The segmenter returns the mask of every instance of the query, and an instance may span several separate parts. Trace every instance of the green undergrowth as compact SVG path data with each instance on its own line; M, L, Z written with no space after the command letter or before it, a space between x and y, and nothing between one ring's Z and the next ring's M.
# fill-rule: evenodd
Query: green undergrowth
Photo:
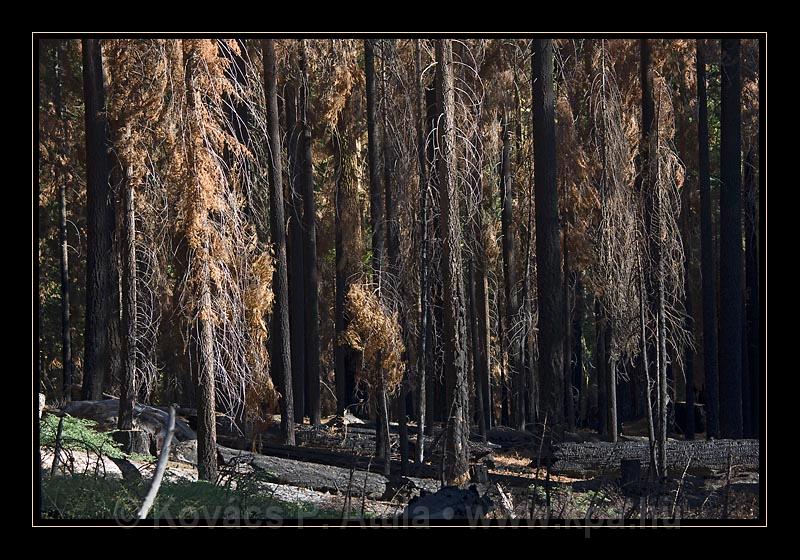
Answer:
M248 486L237 489L201 481L195 481L165 482L161 486L153 507L147 518L153 520L169 520L184 522L238 520L258 520L277 523L283 520L318 518L338 518L342 512L318 509L311 506L284 502L274 498L269 490ZM41 508L43 519L74 519L115 520L126 524L134 519L150 483L103 478L86 475L47 477L42 481Z

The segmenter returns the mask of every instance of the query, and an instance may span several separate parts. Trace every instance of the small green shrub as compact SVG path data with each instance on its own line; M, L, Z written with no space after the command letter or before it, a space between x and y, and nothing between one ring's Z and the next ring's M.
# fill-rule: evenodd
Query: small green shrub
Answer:
M62 447L66 449L86 451L90 451L113 458L121 459L127 457L118 443L113 440L110 432L99 431L95 421L65 416L62 434ZM40 445L44 447L55 447L59 418L47 413L40 421Z

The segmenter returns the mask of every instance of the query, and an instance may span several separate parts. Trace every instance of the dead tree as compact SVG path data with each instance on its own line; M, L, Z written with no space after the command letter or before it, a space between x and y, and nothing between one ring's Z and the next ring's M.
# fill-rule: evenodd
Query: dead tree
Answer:
M370 223L372 230L372 262L373 276L380 295L382 281L383 253L385 244L383 194L379 163L380 140L379 138L377 98L375 72L375 46L372 40L364 40L366 84L368 138L368 152L370 183ZM380 371L378 385L375 389L377 425L376 437L378 442L376 446L376 455L384 460L385 473L389 475L390 465L390 452L388 399L385 383L385 371Z
M62 341L62 393L63 399L67 402L71 400L71 389L73 377L72 344L71 337L69 264L67 230L67 210L66 195L68 176L64 162L66 158L65 149L68 131L62 96L62 67L66 55L63 41L59 41L55 56L55 83L53 101L57 118L61 124L62 143L60 149L60 155L63 161L58 165L59 201L60 282L61 297Z
M548 425L559 426L564 420L564 392L563 367L564 355L563 336L564 322L562 257L560 246L560 229L558 215L558 201L555 132L553 77L553 45L550 39L536 39L533 44L532 72L533 86L533 115L535 175L537 284L539 307L539 374L541 378L544 405L548 418Z
M740 76L740 39L723 39L721 43L721 58L722 80L721 88L720 207L720 308L719 318L720 428L722 438L742 438L742 327L743 323L742 260L741 171L741 99Z
M305 296L303 306L305 313L304 319L305 383L306 412L312 425L321 425L319 310L319 285L317 265L316 234L316 208L314 194L312 148L312 137L308 114L309 95L307 59L305 43L301 40L300 73L301 82L300 93L300 146L301 168L300 173L301 191L303 202L303 226L302 230L303 242L304 292Z
M276 67L275 59L274 40L268 39L263 41L262 48L268 117L269 165L269 180L270 232L275 258L275 265L272 281L275 302L272 315L271 350L272 375L280 392L281 426L284 444L294 445L294 412L290 341L287 258L282 179L281 139L278 115Z
M84 105L85 109L86 180L87 227L86 234L87 251L86 270L86 311L82 399L87 400L101 399L104 379L110 367L110 335L112 308L112 270L114 266L112 247L115 220L113 200L110 185L111 161L108 152L110 141L104 90L102 52L99 39L82 39Z
M698 185L700 193L701 247L701 264L703 315L704 389L707 418L707 434L708 438L717 437L719 433L718 347L717 342L717 308L716 279L712 217L712 198L710 184L708 111L707 100L704 42L698 39L696 46L697 91L698 101Z
M459 206L459 191L456 174L456 138L454 124L454 91L452 42L446 38L436 41L436 84L438 105L441 112L437 126L437 135L439 150L437 161L442 232L443 236L442 259L443 294L444 360L447 413L447 424L445 448L444 477L448 484L460 485L469 478L469 450L468 445L469 425L465 416L468 406L468 395L466 361L466 327L464 313L466 305L461 247L462 239Z
M502 200L502 242L505 306L505 317L509 358L509 375L511 379L512 405L512 427L516 429L525 429L525 394L524 371L522 365L522 341L516 333L516 324L519 314L519 307L516 286L516 269L514 245L513 216L513 191L511 173L511 139L508 118L505 114L502 123L502 136L503 142L500 181L500 189Z

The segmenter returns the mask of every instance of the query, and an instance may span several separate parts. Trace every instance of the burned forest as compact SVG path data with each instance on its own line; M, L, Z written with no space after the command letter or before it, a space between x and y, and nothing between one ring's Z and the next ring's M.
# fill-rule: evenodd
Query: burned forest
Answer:
M317 34L149 36L33 33L33 361L33 524L177 524L187 518L207 524L362 525L724 524L765 522L766 408L766 130L765 111L766 35L513 35Z

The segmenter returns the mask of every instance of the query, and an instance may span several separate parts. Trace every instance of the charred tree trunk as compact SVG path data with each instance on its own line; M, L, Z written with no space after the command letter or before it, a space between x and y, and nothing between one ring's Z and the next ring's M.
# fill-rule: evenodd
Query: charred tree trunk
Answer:
M599 299L595 299L595 325L596 347L596 358L595 363L597 390L597 415L598 431L601 436L608 436L608 413L609 409L608 400L607 363L608 365L606 341L607 342L606 331L608 327L603 312L601 303Z
M556 161L553 76L553 45L550 39L536 39L533 46L532 72L533 78L533 115L535 171L537 284L539 308L539 373L541 381L541 391L550 426L560 425L564 419L564 387L563 372L564 350L563 344L564 330L563 282L558 214L558 194L556 180Z
M272 377L281 394L280 405L283 440L286 445L294 445L294 415L290 338L288 273L282 178L281 138L278 117L276 65L275 61L274 40L267 39L262 43L266 98L269 123L268 136L270 160L269 177L270 234L274 252L275 264L272 281L275 302L272 315L271 346L270 360Z
M583 412L583 408L580 404L584 401L583 370L583 346L582 342L583 334L583 323L584 303L583 284L578 273L574 272L574 304L572 312L572 368L571 375L573 388L579 393L576 400L579 405L576 410L576 426L580 426L584 424Z
M384 217L383 192L381 181L379 160L380 156L380 147L378 135L378 110L376 106L377 99L375 69L375 47L372 40L364 40L365 56L367 113L368 139L368 151L370 186L370 220L372 244L372 268L376 283L380 287L384 245Z
M372 230L372 259L373 277L378 288L379 296L382 289L384 238L384 221L383 190L381 182L379 163L380 141L378 137L378 115L375 70L375 46L372 40L364 40L365 58L368 137L368 152L370 183L370 223ZM390 469L390 443L388 427L388 407L385 376L386 372L382 370L379 374L379 382L376 391L377 404L376 411L377 416L376 431L376 455L384 460L384 469L387 475Z
M609 327L606 331L606 350L608 355L605 367L607 372L606 378L607 386L607 397L608 411L606 416L607 424L607 432L609 441L616 442L618 438L618 426L617 385L617 359L611 355L610 345L611 346L612 331Z
M429 234L428 245L429 254L428 259L428 315L427 364L428 368L426 376L426 435L434 435L434 421L442 419L442 408L437 395L441 386L441 374L442 364L441 359L442 303L442 289L441 278L434 268L436 264L430 256L434 254L433 244L441 238L440 229L440 221L435 198L428 198L428 209L432 217ZM426 97L426 137L431 139L435 131L439 112L435 88L429 87L425 89ZM426 146L427 161L435 162L435 141L429 140ZM438 178L435 172L428 175L429 189L437 193L438 185Z
M65 118L62 96L62 68L65 56L63 40L57 48L55 63L55 84L53 101L57 117L61 125L62 141L60 151L61 161L58 166L59 204L60 279L62 332L62 397L68 403L71 399L71 391L74 369L72 357L71 325L70 312L70 291L67 225L67 212L66 195L68 175L64 167L66 159L65 149L68 130Z
M312 149L312 137L308 114L308 72L305 45L301 40L301 86L300 90L301 116L301 189L303 201L303 240L304 290L305 331L304 344L306 377L305 381L306 397L306 409L311 425L321 425L320 354L318 292L319 286L317 264L316 237L316 210L314 194Z
M659 138L658 122L656 116L653 94L653 72L650 62L650 45L647 39L640 40L642 99L642 114L640 154L640 187L644 200L644 221L649 253L647 294L650 313L655 322L655 340L653 356L657 383L657 434L659 473L665 477L667 425L668 393L665 312L665 273L662 252L663 226L660 218L661 208L657 185Z
M303 137L299 103L299 90L295 74L296 70L295 55L290 61L291 67L287 85L286 102L286 123L288 134L288 143L289 177L287 209L288 233L287 258L289 291L291 367L294 419L298 423L303 423L305 415L305 379L306 375L305 350L305 304L304 300L305 284L305 273L303 249L303 221L301 185L303 172L302 161L304 152L302 146Z
M686 327L687 331L693 334L694 327L692 322L693 310L693 302L691 286L691 257L692 253L691 244L691 198L689 189L684 189L684 197L682 209L683 213L682 225L683 231L683 244L685 248L685 258L684 263ZM687 410L692 411L686 416L685 439L694 439L694 405L695 401L694 386L694 349L688 344L684 356L683 368L685 383L685 399Z
M136 236L134 189L130 178L131 169L123 169L123 181L120 187L121 194L120 207L122 218L122 226L120 249L121 253L122 305L122 377L120 385L120 392L118 426L119 430L131 430L133 426L133 415L135 400L137 325L136 321L137 295L136 289L137 267L135 248L135 234Z
M742 438L742 327L743 323L742 276L741 171L741 109L740 70L740 39L723 39L721 43L721 67L722 71L721 100L721 147L720 158L721 180L720 213L720 302L719 326L720 342L719 348L720 362L720 427L722 436L728 438Z
M428 362L427 357L430 332L428 274L429 261L428 220L428 169L426 139L428 134L426 89L422 77L422 62L419 38L414 44L415 56L415 68L417 91L417 139L420 204L419 246L420 250L420 326L417 375L418 401L417 419L418 425L418 432L415 461L421 466L424 458L424 438L422 434L427 432L428 415L427 406Z
M114 209L110 183L111 162L108 151L110 140L108 123L105 113L105 96L101 47L98 39L82 39L83 85L85 113L87 224L86 236L87 250L86 273L86 309L82 398L86 400L98 400L102 397L103 383L110 369L110 325L112 310L112 282L113 253L111 244L115 227Z
M464 313L466 306L462 267L461 243L462 239L459 206L459 189L457 185L454 113L454 84L452 63L453 57L451 40L441 39L436 41L436 70L437 96L441 117L437 128L440 150L437 162L439 181L441 224L443 236L442 259L443 293L444 362L447 408L447 433L445 445L444 478L448 484L460 485L469 479L469 451L468 444L469 426L465 416L468 405L468 394L466 364L466 329Z
M346 293L362 271L361 218L358 200L358 175L359 157L353 131L353 122L339 122L339 130L336 136L340 168L336 185L335 206L336 293L335 312L336 343L335 348L335 367L337 398L337 414L344 414L345 410L355 403L356 373L360 357L359 353L344 342L343 335L349 324L345 311ZM351 112L345 110L343 117Z
M507 338L509 367L508 372L511 382L511 420L513 429L524 429L525 424L524 387L524 372L522 366L522 352L520 336L515 335L515 327L519 314L519 308L516 287L516 269L514 245L513 214L513 199L511 169L511 141L508 118L505 114L502 124L503 143L500 180L500 188L502 199L502 212L501 217L505 304L505 318Z
M387 259L385 267L385 280L397 300L390 302L390 306L399 314L402 337L406 346L406 351L403 357L403 376L397 402L397 412L399 428L399 441L401 461L401 474L407 474L409 455L406 401L408 396L409 372L408 351L410 347L404 312L399 309L401 293L400 284L400 227L398 212L400 182L394 180L396 160L390 140L387 72L386 68L393 46L389 40L383 40L383 55L381 59L381 91L383 124L382 139L382 148L384 179Z
M759 437L760 419L759 387L760 383L760 306L759 273L758 224L756 181L756 172L752 149L748 155L745 171L746 210L745 219L746 247L745 251L746 271L746 285L747 357L750 391L750 437Z
M703 311L704 390L707 415L707 434L709 438L718 436L719 432L718 346L717 341L717 305L715 259L714 255L715 247L712 228L712 201L710 184L708 112L707 101L704 47L703 41L698 39L696 49L698 112L698 184L700 193L701 247L701 268Z
M571 315L572 310L570 277L568 237L569 227L569 217L565 222L565 226L563 234L564 280L563 286L564 288L564 311L563 315L565 336L563 341L564 349L564 374L563 376L565 384L565 412L567 427L569 431L574 432L576 424L573 393L572 370Z

